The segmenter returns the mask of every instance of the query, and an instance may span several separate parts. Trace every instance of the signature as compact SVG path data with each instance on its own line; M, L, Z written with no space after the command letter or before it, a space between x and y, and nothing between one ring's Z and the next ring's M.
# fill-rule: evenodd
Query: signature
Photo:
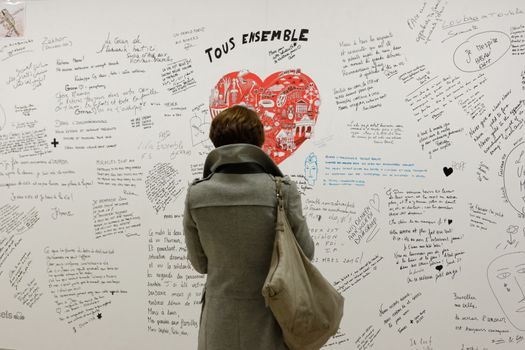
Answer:
M51 210L51 217L53 220L57 220L59 217L66 216L74 216L74 214L70 211L64 211L57 207L53 207Z

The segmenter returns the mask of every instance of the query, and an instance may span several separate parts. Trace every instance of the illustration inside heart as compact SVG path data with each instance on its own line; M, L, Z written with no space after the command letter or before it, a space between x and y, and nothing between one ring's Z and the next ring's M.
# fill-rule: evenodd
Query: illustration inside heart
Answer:
M297 150L305 140L312 137L319 110L320 102L319 92L313 80L298 69L275 72L262 81L259 76L246 70L228 73L221 78L213 89L210 98L210 111L212 119L222 111L231 106L241 104L255 110L261 119L265 129L265 142L262 149L278 164L287 158Z

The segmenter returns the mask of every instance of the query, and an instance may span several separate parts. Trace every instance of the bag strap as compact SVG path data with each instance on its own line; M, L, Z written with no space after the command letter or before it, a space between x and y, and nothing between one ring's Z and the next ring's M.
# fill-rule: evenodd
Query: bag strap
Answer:
M284 197L282 189L282 177L274 177L274 178L276 185L276 194L278 202L278 207L284 209Z

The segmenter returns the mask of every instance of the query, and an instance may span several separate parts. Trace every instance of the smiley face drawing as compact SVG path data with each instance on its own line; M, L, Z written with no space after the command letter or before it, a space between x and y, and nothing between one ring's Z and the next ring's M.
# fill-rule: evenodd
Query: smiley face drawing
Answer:
M521 331L525 331L525 251L520 251L502 255L496 258L488 265L487 272L487 276L490 287L497 301L509 322L517 329Z

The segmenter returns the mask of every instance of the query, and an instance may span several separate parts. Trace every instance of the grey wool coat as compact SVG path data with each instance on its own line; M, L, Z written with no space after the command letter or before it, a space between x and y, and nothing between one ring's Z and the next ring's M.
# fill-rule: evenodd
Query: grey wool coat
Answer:
M269 269L274 242L277 201L275 191L275 183L271 175L282 176L281 172L270 157L259 147L247 144L233 144L215 148L207 157L204 167L204 179L196 180L188 187L183 223L189 261L198 272L208 275L201 310L198 340L198 350L281 350L288 349L284 343L281 330L270 309L266 307L261 291ZM303 214L300 195L296 185L286 176L283 188L288 219L299 243L307 257L313 259L314 245Z

